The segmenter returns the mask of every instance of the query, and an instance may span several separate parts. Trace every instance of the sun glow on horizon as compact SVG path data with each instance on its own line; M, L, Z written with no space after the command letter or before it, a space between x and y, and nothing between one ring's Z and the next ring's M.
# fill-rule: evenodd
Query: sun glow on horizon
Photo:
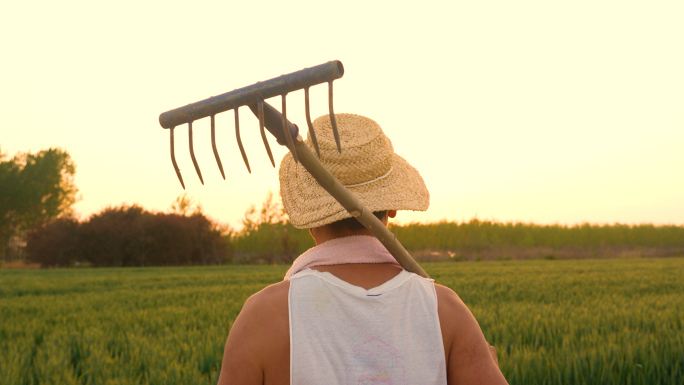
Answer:
M198 1L191 5L124 1L113 4L39 1L0 4L0 113L4 116L0 148L7 155L59 146L70 153L77 167L75 182L83 198L74 208L84 218L109 206L137 203L149 210L165 211L182 191L169 157L169 132L159 127L158 115L165 111L297 70L337 59L344 63L345 75L335 82L335 111L363 114L377 121L392 141L396 151L420 171L431 193L431 208L425 213L399 212L398 223L470 220L474 218L504 222L579 224L644 223L684 225L684 53L682 49L684 3L673 1L639 3L581 1L565 4L530 1L514 2L492 1L461 4L429 1L408 9L395 3L346 2L342 7L303 1L230 4L216 1ZM223 182L212 154L208 118L193 123L195 152L206 183L201 186L189 157L187 128L176 129L176 156L189 194L201 203L208 216L237 228L250 204L260 205L269 190L278 192L278 178L264 151L255 116L242 107L240 127L252 174L247 173L234 138L233 115L217 114L217 145L227 176ZM288 118L305 128L303 91L288 94ZM312 119L327 112L327 88L323 85L311 88ZM269 137L277 167L286 150ZM279 109L279 100L268 100Z

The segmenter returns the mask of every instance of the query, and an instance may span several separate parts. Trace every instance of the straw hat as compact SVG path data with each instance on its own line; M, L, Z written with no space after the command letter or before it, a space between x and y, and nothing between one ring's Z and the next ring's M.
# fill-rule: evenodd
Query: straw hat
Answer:
M342 153L338 153L334 138L329 116L326 114L316 119L313 124L314 129L321 153L321 161L331 173L369 209L374 212L388 210L405 210L426 211L429 205L429 193L419 172L405 160L394 152L391 142L376 122L363 116L351 114L336 114L335 117L341 141ZM329 195L301 165L294 162L292 155L288 152L281 162L279 174L282 201L291 223L297 228L312 228L322 226L351 216L333 197ZM313 145L309 137L304 143L314 152Z

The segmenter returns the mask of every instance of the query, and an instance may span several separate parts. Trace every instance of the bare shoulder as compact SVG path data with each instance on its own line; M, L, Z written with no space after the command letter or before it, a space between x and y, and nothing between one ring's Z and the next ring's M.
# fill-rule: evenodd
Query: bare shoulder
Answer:
M444 317L448 317L448 320L453 321L463 317L467 317L471 316L470 311L457 294L451 289L445 286L436 283L434 284L438 302L438 307L440 318Z
M447 287L435 283L435 288L438 304L438 312L447 362L447 375L449 384L463 383L474 384L506 384L506 380L501 373L490 352L489 346L476 319L466 305L454 291Z
M278 383L284 372L289 370L289 318L288 303L289 281L284 281L269 286L251 296L245 303L240 313L232 326L226 343L221 371L218 384L263 384Z
M273 337L285 332L289 337L289 315L288 300L290 281L283 281L269 286L254 294L246 301L234 326L249 325L249 336L253 341L262 342L266 345L271 345ZM269 336L268 340L261 336ZM262 349L262 351L269 349Z
M289 286L289 281L283 281L269 286L250 296L245 303L231 330L231 335L235 326L249 326L249 333L258 333L264 330L271 330L276 326L278 321L289 320L288 302ZM250 334L250 338L253 340L255 336L260 334ZM237 329L236 332L242 331L244 329Z
M287 308L290 281L283 281L278 283L270 285L249 297L244 306L242 311L254 312L267 311L271 312L284 304ZM271 306L276 306L276 308L268 308Z
M470 311L457 294L451 289L442 285L434 283L438 306L438 314L444 345L445 354L448 360L454 341L459 341L458 335L470 332L473 326L472 322L467 322L463 323L464 318L467 321L470 314Z

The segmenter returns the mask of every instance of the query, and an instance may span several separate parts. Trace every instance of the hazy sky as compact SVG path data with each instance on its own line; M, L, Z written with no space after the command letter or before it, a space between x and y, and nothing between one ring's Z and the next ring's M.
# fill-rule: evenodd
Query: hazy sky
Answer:
M58 147L68 150L77 166L76 183L83 198L74 208L84 218L108 206L137 203L151 210L166 210L182 191L169 159L169 133L158 125L159 113L263 80L336 59L344 63L346 75L335 83L335 111L363 114L377 121L392 140L396 151L421 171L433 198L427 213L399 213L398 221L467 220L473 218L544 223L684 223L684 1L470 1L466 2L282 1L23 1L0 0L0 149L7 154ZM236 226L250 204L262 202L268 190L278 191L277 171L272 168L260 140L257 121L246 108L241 109L241 132L253 173L248 175L235 141L232 112L217 115L217 139L227 178L221 178L211 150L208 118L195 123L195 150L206 184L202 187L189 159L186 128L177 128L177 157L189 194L197 199L211 218ZM288 118L305 128L302 90L288 96ZM312 87L312 117L320 116L327 110L327 87ZM278 162L286 152L270 138ZM279 108L278 98L269 101Z

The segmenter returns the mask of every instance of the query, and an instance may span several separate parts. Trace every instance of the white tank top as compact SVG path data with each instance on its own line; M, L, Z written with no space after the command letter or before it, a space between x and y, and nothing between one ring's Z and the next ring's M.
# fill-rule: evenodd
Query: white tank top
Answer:
M446 385L446 364L433 281L405 271L380 286L367 290L341 280L329 273L308 269L296 274L290 278L289 307L290 327L290 384L295 385L390 385Z

